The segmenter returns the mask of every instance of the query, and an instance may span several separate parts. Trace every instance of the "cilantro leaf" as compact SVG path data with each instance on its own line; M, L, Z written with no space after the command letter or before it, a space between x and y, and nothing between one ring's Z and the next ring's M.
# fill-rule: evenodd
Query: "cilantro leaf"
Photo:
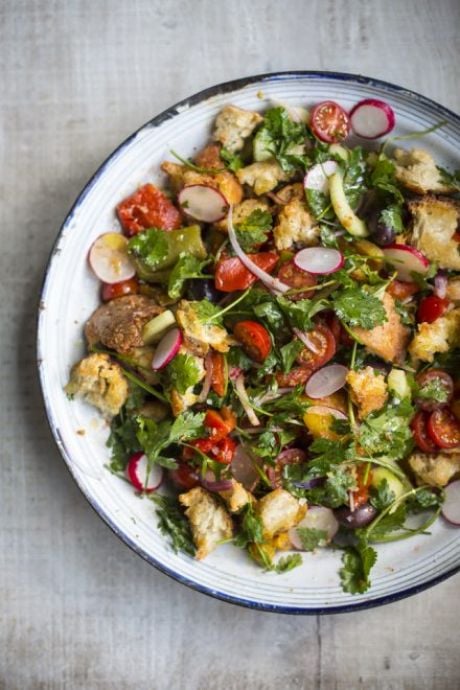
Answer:
M380 153L374 166L369 176L369 186L377 189L382 192L391 195L397 203L404 203L404 198L398 186L395 173L396 173L396 169L395 164L382 153Z
M175 389L182 395L186 393L187 389L193 386L200 381L201 376L201 372L197 364L197 360L193 355L187 354L177 354L168 365L165 370L168 386Z
M203 268L210 262L207 260L201 261L190 254L181 254L178 260L170 273L168 281L168 296L172 299L178 299L182 294L184 289L185 283L188 279L210 277L203 274Z
M460 169L450 172L443 168L438 166L438 169L440 173L443 184L451 185L459 191L460 191Z
M376 510L381 511L388 507L395 499L395 494L390 488L387 480L383 478L377 487L371 487L371 494L370 503Z
M348 593L355 594L361 594L367 591L370 585L369 574L377 559L377 552L368 543L364 536L358 535L358 540L357 544L346 548L342 558L342 567L339 572L343 590Z
M227 168L233 172L238 171L244 164L242 159L240 155L231 152L224 147L220 151L220 157L224 162Z
M245 549L250 543L259 544L263 543L263 525L260 517L255 512L252 503L247 503L242 512L242 519L239 531L234 540L235 545Z
M326 530L302 527L297 527L296 532L300 539L302 546L305 551L312 551L319 546L324 546L328 541L328 534Z
M193 305L193 309L198 319L203 323L209 323L211 322L217 325L222 325L222 319L220 316L221 309L209 301L205 300L197 301L190 303Z
M365 170L365 165L362 147L357 146L350 151L343 180L345 194L352 208L356 208L362 195L365 190L365 182L364 178Z
M400 233L404 230L402 218L402 206L395 204L393 204L382 210L379 217L379 222L383 224L388 227L392 228L396 233Z
M169 469L175 469L178 463L173 459L162 454L171 445L187 440L196 438L204 434L203 424L204 418L204 413L195 414L190 412L186 412L176 417L173 422L168 419L161 422L156 422L152 419L142 416L136 416L137 430L137 438L140 445L147 457L149 466L156 463Z
M373 523L366 529L366 533L370 541L375 542L385 538L390 533L403 528L405 522L407 518L407 509L405 503L401 503L400 505L386 513L380 520L376 520L375 524Z
M169 243L167 239L166 234L163 230L153 228L141 232L130 239L128 243L128 252L137 258L141 259L143 264L150 269L154 270L163 265L165 260L168 256L169 252Z
M189 522L181 510L179 503L176 499L152 493L151 498L156 505L156 514L159 520L159 528L161 532L170 538L172 547L175 552L185 552L191 556L195 556L196 551Z
M288 373L291 369L296 358L300 353L304 347L303 343L297 339L293 339L293 340L280 348L280 353L282 365L283 372Z
M316 219L333 219L334 215L329 197L325 194L319 191L310 189L306 189L305 191L307 203L310 210L315 218Z
M385 309L381 300L362 287L356 288L347 288L339 292L333 297L334 309L338 317L346 324L352 327L358 326L368 330L384 323L387 319Z
M249 216L235 226L236 233L239 243L245 252L252 252L267 241L268 235L272 227L272 217L269 212L260 208L257 208L249 214Z
M442 404L447 402L449 398L449 392L448 387L444 384L442 379L437 377L433 377L420 387L419 385L416 390L416 399L423 401L434 401Z
M276 299L280 308L292 327L296 327L303 331L307 330L311 330L314 326L313 318L316 314L330 306L328 302L324 299L304 299L294 302L283 296L278 296Z
M409 401L393 406L388 406L383 412L370 414L361 424L357 438L358 443L370 457L374 456L383 455L392 460L399 460L407 456L413 446L413 440L409 422L414 410Z
M305 154L305 141L308 135L306 127L303 123L296 123L290 117L288 112L282 107L275 107L266 111L263 123L254 138L254 148L259 152L258 160L274 156L285 172L291 173L298 169L304 169L308 163L308 159Z
M302 558L300 554L296 553L297 554L291 554L280 558L277 563L273 564L272 569L275 573L281 574L289 571L303 564Z

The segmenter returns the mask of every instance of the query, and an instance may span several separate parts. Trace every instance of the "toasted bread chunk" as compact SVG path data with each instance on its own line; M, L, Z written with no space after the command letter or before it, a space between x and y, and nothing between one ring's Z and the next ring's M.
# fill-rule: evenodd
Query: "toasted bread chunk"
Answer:
M383 303L387 317L387 321L373 329L367 330L359 327L355 327L351 329L355 337L372 353L389 362L397 362L401 360L409 337L409 330L402 325L400 318L396 310L393 298L386 292L383 297Z
M435 354L447 352L451 348L460 344L460 308L456 308L443 316L430 323L423 322L418 325L418 329L411 342L408 349L410 354L414 359L432 363Z
M232 105L228 105L221 110L216 119L213 135L213 139L219 142L229 151L233 153L239 151L243 148L246 138L250 136L257 125L263 121L263 117L259 113L243 109Z
M431 155L426 151L422 149L414 149L408 150L400 149L396 149L394 155L396 166L396 177L400 183L413 192L420 194L426 194L430 192L441 194L453 193L456 190L452 186L444 183L442 179L441 173Z
M318 244L319 228L308 211L305 203L297 198L294 198L279 211L278 220L273 232L276 248L280 251L292 249L298 243L304 246L312 246Z
M234 226L245 221L255 210L268 211L269 207L268 203L262 199L246 199L235 205L233 209L233 216L232 218ZM225 218L214 225L220 230L227 232L227 219Z
M374 368L368 366L359 371L350 370L347 376L347 383L349 384L352 401L357 405L360 419L367 417L370 413L381 409L385 404L388 398L387 384L383 375L377 372Z
M249 503L253 503L255 500L251 493L245 489L241 483L235 480L232 480L232 488L224 491L220 491L219 494L224 500L230 513L238 513Z
M74 365L71 371L69 383L65 387L66 393L71 396L80 396L97 408L108 418L117 415L126 401L128 394L128 384L119 365L111 361L109 355L94 353L83 359Z
M437 263L439 267L456 270L460 270L460 262L459 243L454 238L460 219L460 203L446 198L442 199L430 195L423 198L409 203L409 208L413 218L412 244L418 249L429 259Z
M194 542L197 548L196 559L203 559L218 546L221 541L232 538L233 527L231 518L224 508L212 494L203 488L197 487L185 493L180 495L179 500L182 505L186 507L186 515L190 523Z
M418 452L412 454L409 459L409 464L420 483L425 483L437 487L444 487L455 475L460 473L460 453L455 453L449 454L444 452L429 454Z
M453 277L448 280L446 296L448 299L455 303L460 303L460 277Z
M234 342L223 327L204 322L198 318L195 307L198 303L185 300L181 300L176 313L176 317L177 321L183 330L188 341L192 343L198 343L203 354L207 353L210 345L214 349L220 352L228 352L230 345Z
M190 169L183 165L168 161L164 161L161 165L161 169L169 176L171 185L176 194L185 186L196 185L202 185L214 188L221 192L228 203L232 205L240 203L243 197L243 189L234 174L227 170L223 170L215 174L209 174L203 173Z
M298 523L302 518L306 511L306 507L300 505L297 499L284 489L278 488L264 496L257 504L257 511L263 525L264 540L269 540L280 532L285 532Z
M246 184L253 188L254 193L258 196L265 194L271 191L277 186L279 182L286 181L290 178L282 169L278 163L273 159L254 163L238 170L236 174L238 179L241 184Z

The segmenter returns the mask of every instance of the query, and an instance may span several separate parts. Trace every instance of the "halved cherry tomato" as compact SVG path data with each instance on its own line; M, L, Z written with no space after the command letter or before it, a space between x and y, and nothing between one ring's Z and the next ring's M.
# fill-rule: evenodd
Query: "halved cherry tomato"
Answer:
M236 417L230 409L231 408L223 407L220 413L215 410L208 410L205 416L204 425L209 432L212 440L214 441L222 439L230 433L236 426Z
M410 297L419 292L420 288L416 283L412 282L404 282L397 280L393 280L387 288L387 292L395 299L404 300Z
M432 295L423 298L420 302L417 312L417 321L420 322L432 323L437 319L444 314L449 304L449 300Z
M119 297L139 293L139 283L136 277L116 283L108 284L110 283L102 283L101 288L101 296L103 301L106 302Z
M228 373L225 356L221 353L213 351L211 355L212 374L211 377L211 388L219 397L223 397L225 394L227 389Z
M439 369L430 369L416 376L416 381L419 387L422 388L426 386L431 382L438 381L440 386L445 392L445 401L439 401L435 399L425 398L417 398L416 401L420 408L426 411L432 411L441 407L448 405L453 396L454 384L450 375L444 371Z
M439 447L447 449L456 447L460 445L460 423L448 408L442 408L432 412L427 421L427 431L431 438Z
M147 228L155 227L165 230L178 229L181 225L181 214L168 197L160 190L151 184L146 184L141 187L133 194L117 205L117 211L120 222L127 236L132 236Z
M221 258L217 263L215 271L215 285L218 290L225 292L231 292L239 290L244 290L251 286L258 279L244 265L237 256ZM271 272L274 268L278 260L278 255L273 252L260 252L260 253L247 255L258 267L267 272Z
M214 460L222 464L231 464L237 445L236 441L232 438L227 436L219 441L213 447L211 454Z
M271 339L267 329L256 321L247 320L238 322L235 326L233 330L236 339L240 341L246 354L252 359L258 363L262 363L270 353L271 349Z
M336 342L332 331L324 324L318 323L313 330L308 332L308 336L312 343L313 347L312 349L305 347L302 349L296 359L299 364L313 370L317 369L324 365L335 355L336 349Z
M419 449L427 453L433 453L437 451L437 446L428 434L427 426L428 414L423 411L419 411L414 417L410 425L412 430L415 442Z
M328 143L332 143L340 141L346 138L349 132L349 118L347 113L340 105L333 101L325 101L316 105L311 112L310 121L310 126L314 135L320 140Z
M313 373L313 370L306 367L293 367L289 373L276 372L275 377L276 381L279 387L294 387L298 385L304 385Z
M357 467L357 489L353 490L353 500L355 509L367 503L369 496L369 488L371 481L371 472L367 470L367 463L363 463Z
M179 463L177 468L168 472L171 479L178 488L186 490L189 490L199 485L199 476L196 470L191 465L184 463Z
M322 317L324 321L327 326L331 331L335 338L337 348L340 344L342 331L343 329L340 321L333 311L322 312Z
M317 284L317 280L315 276L298 268L292 259L282 265L278 273L279 280L295 290L299 290L302 288L311 288ZM310 298L314 296L314 291L310 290L306 290L289 294L290 299L294 301Z

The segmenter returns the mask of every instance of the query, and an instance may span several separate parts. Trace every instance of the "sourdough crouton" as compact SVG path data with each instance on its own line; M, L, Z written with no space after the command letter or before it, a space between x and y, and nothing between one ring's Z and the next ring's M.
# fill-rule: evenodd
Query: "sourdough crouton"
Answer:
M288 530L299 522L306 512L306 507L300 505L297 499L284 489L278 488L264 496L257 504L257 512L262 522L264 539L269 540L277 534Z
M428 362L432 362L436 353L443 353L448 351L452 347L460 345L460 308L456 308L443 316L430 323L423 322L418 325L418 329L411 342L408 349L410 354L414 359Z
M455 453L449 454L444 452L429 454L418 452L412 454L409 458L409 464L420 483L427 484L437 487L444 487L455 475L460 473L460 453Z
M179 501L186 509L185 513L190 523L194 542L197 549L196 558L203 559L218 546L221 541L232 538L233 532L233 527L231 518L223 507L213 495L202 487L197 487L179 496Z
M408 189L416 193L425 194L430 192L439 193L451 193L455 191L455 188L443 182L441 174L433 158L427 151L420 149L402 150L404 149L396 149L394 153L395 165L395 172L397 180Z
M268 160L254 163L241 169L236 172L236 176L241 184L246 184L253 188L254 193L259 196L271 191L277 186L279 182L286 181L290 178L275 160Z
M346 380L350 387L351 398L353 403L357 405L359 418L362 419L366 417L372 412L379 410L384 406L388 398L387 384L383 375L371 367L368 366L359 371L350 370L347 376Z
M169 177L170 183L175 193L177 193L185 186L194 185L198 184L208 186L219 190L229 204L233 205L240 203L243 197L243 191L241 186L236 177L229 171L223 170L215 174L207 174L196 171L170 161L165 161L161 164L161 168Z
M268 211L269 209L269 204L265 201L261 199L245 199L233 207L233 214L232 218L234 226L245 221L255 210ZM214 225L220 230L227 232L227 219L225 218Z
M259 113L239 108L232 105L228 105L221 110L216 119L213 135L213 139L221 143L226 149L232 153L239 151L243 148L245 139L250 136L257 125L263 121L263 117Z
M387 317L387 321L382 324L370 330L366 330L360 327L354 327L351 330L356 339L366 347L368 351L376 355L389 362L397 362L402 359L409 335L409 330L402 325L400 318L396 310L393 298L386 292L383 297L383 303Z
M230 513L237 513L249 503L255 502L255 500L251 493L246 490L241 483L235 480L232 480L232 488L224 491L220 491L219 494L224 500Z
M448 280L446 296L451 301L456 303L460 303L460 277L453 277Z
M443 199L432 196L427 196L422 199L416 200L409 203L409 208L413 218L412 243L418 249L429 259L437 263L439 267L456 270L460 270L460 262L459 243L453 237L457 230L460 220L460 202L445 198Z
M273 232L276 248L280 251L292 249L298 243L304 246L318 245L319 228L310 214L307 209L305 203L296 198L294 198L283 207L279 213L277 223L274 228Z
M190 302L186 300L180 300L176 315L177 321L183 330L188 341L198 343L204 355L209 351L209 346L220 352L228 352L230 345L234 342L223 327L202 321L197 315L196 308L199 302Z
M218 144L209 144L203 149L195 156L194 161L196 165L202 168L213 169L219 169L223 167L223 162L220 156L220 152L221 148Z
M73 366L70 375L70 379L64 390L70 396L80 396L92 405L99 409L108 419L119 413L128 396L128 384L119 365L111 361L109 355L96 353L84 358Z
M198 401L198 395L193 392L194 386L191 386L185 390L185 393L181 393L177 390L173 388L169 393L169 397L173 415L176 416L184 412ZM196 384L203 380L205 373L204 362L202 358L195 356L182 346L179 351L179 353L188 355L193 358L194 363L198 373Z
M294 199L305 201L305 191L302 183L297 182L292 184L286 185L280 189L276 193L276 200L283 204L287 204Z

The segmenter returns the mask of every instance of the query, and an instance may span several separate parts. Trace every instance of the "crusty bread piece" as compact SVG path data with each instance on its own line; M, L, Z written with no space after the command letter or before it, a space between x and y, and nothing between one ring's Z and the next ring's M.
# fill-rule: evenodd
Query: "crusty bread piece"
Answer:
M185 186L196 185L204 185L218 190L224 196L228 203L233 205L241 202L243 197L243 189L234 174L227 170L223 170L214 174L209 174L203 173L190 169L185 166L169 161L164 161L160 167L168 176L173 190L176 194Z
M389 362L399 362L402 358L409 336L409 331L406 327L402 325L400 318L396 310L393 298L386 292L383 297L383 303L387 317L387 321L373 329L367 330L360 327L355 327L351 329L354 336L372 353Z
M416 360L421 360L427 362L432 362L435 354L447 352L450 348L460 345L460 308L456 308L431 323L422 322L418 325L418 329L411 342L408 349L411 356Z
M275 244L278 251L293 249L296 243L302 243L302 245L309 246L317 245L319 236L319 227L307 209L305 202L293 197L291 201L281 208L273 233Z
M460 203L454 200L446 198L440 198L430 195L409 203L409 207L413 220L412 238L411 243L429 259L437 263L440 268L460 270L460 261L459 242L453 238L460 221Z
M269 211L269 205L264 199L245 199L234 206L232 220L234 226L245 221L255 210L265 211ZM227 232L227 218L224 219L216 223L215 222L215 227L224 232Z
M265 540L269 540L278 533L286 531L297 524L302 518L306 511L306 507L300 505L297 499L284 489L278 488L264 496L257 504L257 512L263 524L263 535Z
M396 149L394 153L395 165L395 173L398 181L409 190L419 194L426 194L430 192L441 194L453 193L456 189L443 182L440 171L431 155L426 151L422 149L414 149L408 150L400 149Z
M271 191L277 186L279 182L286 181L290 178L282 169L276 160L271 159L264 161L255 163L240 169L236 172L236 176L241 184L246 184L253 188L254 193L258 196L265 194Z
M425 483L437 487L444 487L455 475L460 473L460 453L454 453L450 454L443 452L428 454L420 452L415 452L409 458L409 464L420 483Z
M351 399L357 406L360 419L367 417L370 413L381 409L385 404L388 398L388 391L384 376L372 367L368 366L359 371L350 370L347 376L346 380L350 387Z
M228 105L221 110L216 118L213 139L219 142L229 151L233 153L242 150L246 138L250 136L257 125L263 121L263 117L258 112L242 109L232 105Z
M230 513L238 513L249 503L255 502L255 500L251 493L245 489L241 483L233 479L232 482L232 488L224 491L220 491L219 494L224 500Z
M71 396L80 396L97 408L108 418L115 416L126 401L128 394L128 384L120 366L112 361L108 355L104 354L94 353L76 363L71 370L69 383L65 387L66 393Z
M198 343L201 347L203 355L207 353L210 345L214 349L220 352L228 352L230 345L234 342L223 327L209 323L205 323L199 319L194 308L194 303L186 300L180 300L176 315L177 321L183 330L188 341Z
M197 548L196 559L203 559L218 546L221 541L231 538L233 533L232 521L225 509L213 495L202 487L197 487L179 496L179 501L186 509L185 513L190 523L194 542Z

